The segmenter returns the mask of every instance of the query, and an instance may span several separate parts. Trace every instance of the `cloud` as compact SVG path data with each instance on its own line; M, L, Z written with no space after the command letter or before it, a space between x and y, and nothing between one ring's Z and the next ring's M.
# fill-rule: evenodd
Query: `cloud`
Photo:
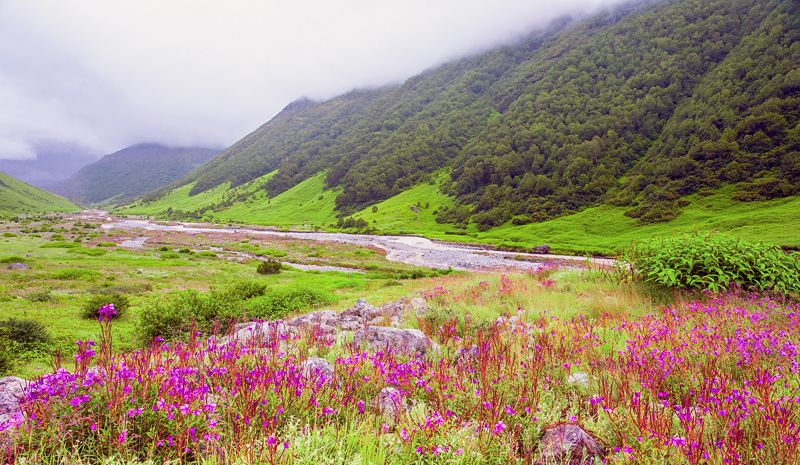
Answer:
M355 88L398 83L436 64L507 41L564 14L599 7L598 0L564 0L557 2L534 0L299 0L288 2L271 0L226 2L207 0L139 1L79 0L70 3L59 0L0 0L0 139L28 145L40 139L72 140L108 153L138 142L158 142L173 145L228 146L271 118L289 102L303 96L329 98ZM13 144L7 149L0 157L11 157ZM21 148L13 156L27 153Z

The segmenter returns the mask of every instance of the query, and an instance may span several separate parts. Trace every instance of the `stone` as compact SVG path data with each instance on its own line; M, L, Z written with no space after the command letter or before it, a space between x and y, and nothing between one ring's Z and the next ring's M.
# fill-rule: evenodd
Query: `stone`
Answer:
M318 325L325 325L334 326L337 318L336 312L329 310L322 310L302 315L287 321L287 325L298 327L310 327Z
M381 310L368 304L364 298L359 298L353 306L340 314L340 317L347 317L356 318L362 320L371 320L382 315Z
M476 364L479 353L478 345L471 345L470 347L462 348L457 349L454 354L454 363L472 364Z
M0 431L5 429L5 424L11 420L21 416L21 411L19 405L20 400L24 397L25 391L29 384L25 379L12 376L0 378Z
M550 250L550 246L546 244L542 244L533 248L533 253L538 254L548 254Z
M282 320L277 320L273 321L260 323L250 323L235 332L229 337L222 338L220 346L226 344L231 340L235 340L249 346L256 345L262 346L266 345L270 345L276 341L287 339L292 337L295 331Z
M576 425L562 424L546 430L540 441L538 460L534 463L541 465L554 463L568 465L585 465L594 464L598 461L602 461L605 454L604 447L597 442L592 436Z
M388 426L393 427L397 422L399 418L408 408L406 398L399 389L391 387L384 387L372 401L370 405L379 412L383 420Z
M427 337L423 332L417 329L402 329L390 327L374 326L367 326L356 331L354 339L355 343L367 342L370 349L375 350L387 351L390 350L416 356L421 356L432 350L438 350L438 345Z
M585 372L579 371L572 374L566 379L566 383L570 385L579 385L585 388L588 388L590 379L590 375Z
M335 373L333 364L327 360L317 357L310 357L301 364L301 368L303 376L308 379L313 380L321 384L335 379Z
M33 254L32 253L28 253L25 255L29 258L33 257Z
M30 267L26 264L18 262L17 262L9 264L7 268L7 269L12 270L26 270Z
M409 307L413 310L418 311L424 308L425 310L428 307L426 302L423 298L419 297L418 297L411 299L408 304Z

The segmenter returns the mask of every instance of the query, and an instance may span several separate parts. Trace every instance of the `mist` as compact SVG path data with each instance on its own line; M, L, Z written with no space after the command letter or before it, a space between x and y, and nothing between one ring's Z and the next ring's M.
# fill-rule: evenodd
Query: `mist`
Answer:
M152 142L172 146L200 146L214 148L228 147L303 95L321 101L357 88L399 83L427 68L513 40L564 15L590 13L610 3L598 0L564 0L557 2L534 0L422 0L390 1L343 0L255 1L126 1L90 0L73 2L0 0L0 160L29 160L36 157L35 144L44 140L79 145L94 153L110 153L136 143Z

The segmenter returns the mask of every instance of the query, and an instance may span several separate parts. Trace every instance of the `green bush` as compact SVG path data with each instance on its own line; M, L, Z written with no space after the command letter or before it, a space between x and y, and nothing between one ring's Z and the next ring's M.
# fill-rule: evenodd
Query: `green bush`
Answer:
M67 251L67 253L80 254L90 256L100 256L104 255L109 252L103 249L97 248L88 249L84 248L73 248ZM114 251L123 250L125 249L117 249Z
M186 254L192 254L194 253L191 249L187 248L181 248L179 251L179 253Z
M201 251L196 254L196 256L201 257L208 257L217 258L217 252L209 251Z
M93 280L102 276L102 274L94 270L86 269L64 269L52 273L50 278L60 280Z
M257 268L257 272L261 274L276 274L280 273L281 269L281 264L279 261L272 259L268 259L263 261L259 264Z
M52 242L51 243L47 243L38 247L43 248L62 248L69 249L82 248L82 244L71 242Z
M172 250L172 248L168 246L164 245L159 247L158 250L164 252L168 252Z
M97 243L96 246L101 247L116 247L117 245L116 243L112 242L99 242L101 243Z
M719 233L693 232L667 238L652 238L630 248L625 254L625 261L644 279L672 287L706 289L714 291L722 290L734 283L747 288L778 291L784 293L800 290L800 255L787 256L778 246L761 243L753 243Z
M0 264L6 265L14 263L27 263L28 259L23 257L17 256L8 256L6 257L0 258Z
M224 289L213 289L205 293L195 290L188 290L169 293L164 301L144 309L140 317L138 333L145 342L159 337L166 339L183 339L193 332L209 335L215 332L224 333L235 323L251 317L243 312L244 304L263 295L267 286L256 282L240 282Z
M166 252L161 254L160 258L165 260L170 259L179 259L180 257L181 256L177 253L173 252Z
M266 249L254 253L254 255L262 257L265 256L270 256L276 258L280 258L284 257L288 255L286 252L273 250L274 249Z
M44 302L52 300L52 296L49 290L39 290L41 291L36 291L29 293L26 297L29 301L36 302Z
M9 320L0 321L0 329L5 333L5 337L17 343L23 350L33 348L40 344L49 345L52 339L42 324L37 321L24 319L18 320L13 318Z
M12 233L8 232L4 233L3 232L3 237L17 237L17 234Z
M82 305L81 310L82 317L86 319L96 319L100 316L98 312L100 307L114 303L114 308L117 313L114 317L114 319L119 319L125 314L130 306L130 300L126 295L120 294L97 294L92 296L89 300Z
M12 371L15 365L15 359L14 355L18 352L17 344L12 341L8 338L6 328L0 326L0 377L7 375Z
M292 287L294 288L274 289L270 290L260 297L254 298L245 302L242 308L247 317L268 320L274 320L290 313L295 313L332 302L333 298L328 294L322 291L303 287Z

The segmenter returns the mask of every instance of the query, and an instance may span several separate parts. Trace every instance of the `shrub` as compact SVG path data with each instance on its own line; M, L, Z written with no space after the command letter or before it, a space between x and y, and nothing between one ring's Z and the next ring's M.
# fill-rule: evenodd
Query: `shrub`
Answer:
M25 297L30 301L35 302L44 302L52 300L52 296L48 290L41 290L32 292Z
M192 254L194 253L191 249L187 248L180 248L179 253L186 254Z
M117 245L116 243L112 242L102 242L95 244L99 247L116 247Z
M67 253L80 254L90 256L100 256L104 255L108 252L106 250L98 248L87 249L85 248L73 248L67 251ZM115 251L125 250L123 249L117 249Z
M159 251L168 252L172 250L172 248L168 246L164 245L165 246L160 246L158 249Z
M17 237L17 234L12 233L8 232L4 233L3 232L3 237Z
M212 251L201 251L196 254L196 256L201 257L208 257L217 258L217 253Z
M179 259L180 257L181 256L177 253L173 252L166 252L161 254L160 258L165 260L170 259Z
M280 273L281 268L281 264L279 261L272 259L268 259L263 261L259 264L257 268L257 272L261 274L276 274Z
M126 295L120 294L95 294L81 307L81 314L84 319L97 319L99 315L98 311L100 307L110 304L114 304L114 310L117 312L113 319L119 319L125 314L130 306L130 300Z
M96 288L98 287L90 288L88 291L93 294L104 294L108 295L113 294L138 294L145 292L152 291L153 289L152 285L147 283L142 284L122 285Z
M23 349L30 349L40 344L46 345L51 342L51 338L42 324L37 321L24 319L19 320L13 318L9 320L0 321L0 329L5 333L5 337L17 343Z
M667 238L652 238L633 247L626 252L625 259L644 279L673 287L704 289L719 291L734 283L742 286L764 290L773 290L785 293L800 290L800 260L798 255L788 256L777 246L761 243L754 243L722 234L706 232L695 232Z
M0 377L4 376L11 372L15 364L15 360L14 356L17 352L15 343L7 338L5 328L0 328Z
M263 296L265 293L267 285L256 281L242 281L233 285L228 289L228 293L233 297L239 300L246 300L254 297Z
M82 248L82 244L71 242L52 242L51 243L47 243L38 247L43 248L62 248L69 249Z
M261 296L247 301L242 307L247 317L269 320L276 319L290 313L295 313L329 303L333 300L330 295L322 291L308 288L302 287L298 288L273 289Z
M51 279L66 280L93 280L102 276L102 274L94 270L84 269L64 269L55 272L51 274Z
M23 257L17 256L9 256L1 258L0 259L0 264L9 265L7 264L18 263L25 263L29 260L28 259Z

